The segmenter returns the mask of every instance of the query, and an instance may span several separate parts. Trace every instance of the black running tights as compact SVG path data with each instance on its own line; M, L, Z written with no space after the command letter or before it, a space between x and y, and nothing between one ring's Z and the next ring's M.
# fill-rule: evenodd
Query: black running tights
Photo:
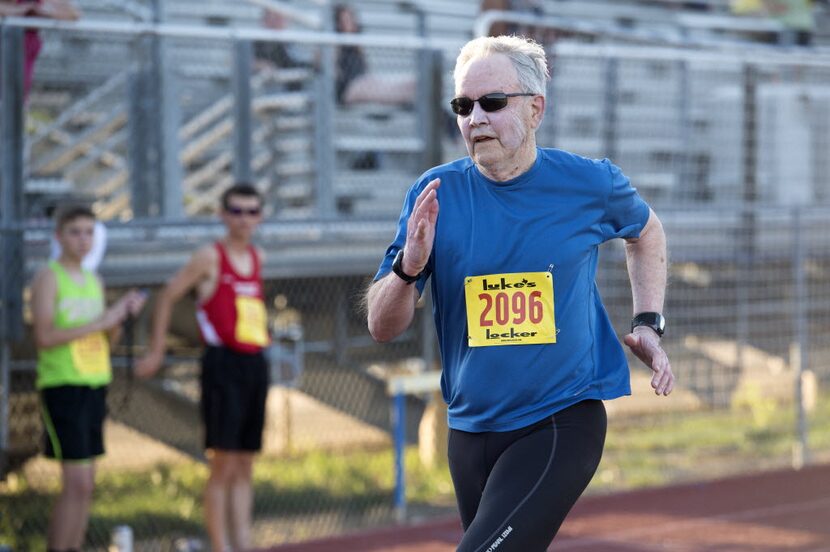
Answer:
M601 459L607 424L606 414L603 403L597 400L586 400L566 408L539 422L514 431L477 433L451 430L449 437L449 463L464 531L464 536L457 550L461 552L544 552L551 543L564 519L593 476Z

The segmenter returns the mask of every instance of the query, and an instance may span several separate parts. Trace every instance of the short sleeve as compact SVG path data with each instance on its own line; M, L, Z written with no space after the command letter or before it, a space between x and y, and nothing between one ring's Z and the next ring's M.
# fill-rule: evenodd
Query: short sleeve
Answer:
M617 238L637 238L649 219L650 208L620 169L605 158L601 163L608 172L610 180L610 191L607 199L605 212L601 224L603 237L605 241Z
M409 190L405 198L398 223L396 235L393 241L387 249L384 257L373 280L377 281L390 272L392 267L393 262L397 254L405 245L408 220L413 209L417 198L420 193L425 187L430 180L425 177L421 177ZM415 283L420 295L421 294L431 271L431 263L430 261L421 276Z

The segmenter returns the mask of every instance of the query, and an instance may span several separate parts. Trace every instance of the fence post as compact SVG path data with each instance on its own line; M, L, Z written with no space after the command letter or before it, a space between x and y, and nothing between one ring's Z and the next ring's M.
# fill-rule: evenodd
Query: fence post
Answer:
M314 135L316 165L315 170L315 191L316 211L322 219L333 219L336 215L336 200L333 181L335 173L336 152L335 151L336 143L334 135L336 126L334 122L335 112L335 96L334 83L336 78L335 57L335 46L325 45L320 47L319 73L316 81ZM333 13L330 7L322 7L321 12L323 31L334 31Z
M701 200L702 190L696 189L697 182L692 183L692 158L691 147L692 143L691 136L692 131L691 114L691 81L689 73L689 62L685 60L680 60L677 65L679 76L678 102L677 102L681 149L683 153L678 166L679 170L677 188L683 195L690 196L694 200Z
M435 370L436 349L435 351L436 337L434 323L432 313L432 300L430 287L425 287L422 297L421 318L420 317L421 328L423 371Z
M183 216L182 171L180 162L178 133L180 121L174 74L170 67L167 43L168 39L161 36L155 35L150 38L151 70L153 87L150 91L155 102L155 111L151 119L156 125L153 130L155 145L155 167L158 207L158 214L168 218L177 218ZM164 15L163 0L151 0L152 18L155 24L164 23Z
M9 392L11 361L10 363L9 342L4 338L0 343L0 480L4 480L7 467L7 452L9 449L9 413L10 390Z
M175 218L183 216L182 173L180 159L178 134L180 121L174 77L167 61L169 56L164 36L149 36L140 41L139 50L143 56L135 73L130 76L128 88L130 176L133 212L137 217L158 216Z
M603 133L603 156L612 159L616 158L618 92L619 88L618 84L619 62L617 58L611 57L606 60L604 81L605 83L605 91L603 111L603 119L605 122Z
M405 471L406 418L406 392L402 389L397 389L394 394L392 408L392 420L394 436L395 471L395 481L394 502L396 518L398 522L405 522L407 513Z
M4 76L0 93L2 110L0 117L0 191L0 210L2 218L2 249L0 253L5 270L0 271L0 288L2 304L0 335L4 340L14 340L22 337L23 273L23 254L22 231L19 226L24 210L23 200L24 178L24 110L23 28L17 27L0 27L1 49L0 68Z
M416 103L418 107L418 116L422 122L421 129L421 136L424 144L423 157L424 170L441 164L443 160L442 140L445 118L445 113L441 105L443 90L443 53L439 50L427 50L422 52L422 59L419 64L419 92L426 101Z
M742 144L743 186L743 200L742 219L739 226L740 235L737 240L738 272L739 281L737 287L737 365L741 371L744 367L744 350L749 338L749 325L750 315L749 311L750 293L754 279L754 274L756 219L756 212L758 196L757 181L757 68L750 64L745 64L743 71L743 139Z
M131 198L131 206L135 217L147 217L155 213L154 207L157 203L156 185L149 157L151 139L149 131L149 121L147 117L149 99L147 97L149 73L145 68L139 68L129 74L127 87L128 117L128 152L129 178Z
M251 61L252 53L251 42L246 40L237 40L235 44L235 59L233 75L234 110L234 124L233 129L234 151L233 169L234 177L237 182L252 182L252 174L251 165L252 151L251 138L252 134L251 85Z
M23 326L22 316L23 296L23 247L22 230L18 227L23 214L24 160L24 108L23 29L19 27L6 27L0 24L0 71L4 77L0 86L0 194L0 260L7 269L0 271L0 463L0 475L5 473L9 437L10 361L10 341L21 338Z
M805 370L807 365L808 338L807 303L807 290L804 267L806 256L806 249L805 240L802 230L802 223L801 208L795 207L792 214L793 222L793 254L792 258L794 286L793 297L793 340L791 346L790 359L791 365L795 370L795 398L797 413L796 432L798 440L794 444L792 461L794 469L799 469L810 462L810 457L808 439L808 422L807 418L804 391Z

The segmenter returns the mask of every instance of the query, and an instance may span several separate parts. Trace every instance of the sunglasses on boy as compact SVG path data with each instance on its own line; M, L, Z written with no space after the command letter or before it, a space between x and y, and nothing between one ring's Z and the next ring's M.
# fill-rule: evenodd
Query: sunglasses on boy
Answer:
M507 106L509 97L526 96L535 96L538 94L532 93L509 93L495 92L484 95L475 100L465 96L457 97L451 100L450 104L453 112L458 115L467 116L472 112L475 102L478 102L482 109L486 112L492 112L500 110Z
M233 216L240 216L244 215L255 216L259 216L262 211L261 207L245 208L230 205L223 208L229 214Z

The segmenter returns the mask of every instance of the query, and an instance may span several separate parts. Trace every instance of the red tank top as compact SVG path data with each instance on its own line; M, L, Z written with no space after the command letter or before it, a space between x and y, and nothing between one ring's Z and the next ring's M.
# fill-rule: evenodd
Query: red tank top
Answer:
M247 353L257 353L269 344L269 340L259 257L254 247L249 245L249 253L252 257L253 269L249 276L242 276L235 271L221 243L217 242L215 246L219 256L219 270L216 287L212 296L197 307L197 318L202 337L206 344L216 346L225 346L238 352Z

